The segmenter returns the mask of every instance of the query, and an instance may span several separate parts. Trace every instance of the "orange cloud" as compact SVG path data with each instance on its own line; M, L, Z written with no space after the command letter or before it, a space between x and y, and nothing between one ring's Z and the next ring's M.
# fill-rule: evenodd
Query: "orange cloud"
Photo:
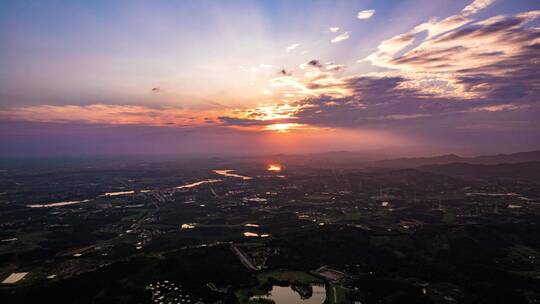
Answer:
M191 127L208 124L209 122L216 121L217 113L213 111L206 111L202 113L198 111L168 107L154 108L136 105L120 105L93 104L89 105L42 105L19 107L0 111L0 118L8 120L20 120L40 122L75 122L99 124L106 124L127 125L134 124L139 125L162 126Z

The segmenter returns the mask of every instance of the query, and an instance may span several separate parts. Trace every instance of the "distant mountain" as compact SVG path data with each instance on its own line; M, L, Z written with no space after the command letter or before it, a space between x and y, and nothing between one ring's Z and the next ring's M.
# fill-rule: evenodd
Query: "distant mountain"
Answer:
M274 161L287 163L289 165L315 165L319 167L333 167L331 168L364 166L368 163L388 158L395 157L395 153L394 155L380 151L367 151L361 152L339 151L327 152L304 154L279 154L262 157L265 159Z
M471 179L496 179L503 180L507 179L518 180L526 180L540 182L540 162L523 162L521 163L509 163L493 165L470 164L464 163L456 163L437 165L424 166L417 168L417 170L456 178Z
M376 161L372 162L371 165L376 167L391 168L415 168L423 166L459 163L485 165L508 164L530 162L540 162L540 151L531 151L529 152L522 152L511 154L503 154L483 156L473 157L462 157L457 155L451 154L432 157L408 158L401 158Z
M540 151L532 151L528 152L522 152L511 154L501 154L489 156L481 156L473 158L473 163L480 164L497 164L512 163L535 162L540 161Z

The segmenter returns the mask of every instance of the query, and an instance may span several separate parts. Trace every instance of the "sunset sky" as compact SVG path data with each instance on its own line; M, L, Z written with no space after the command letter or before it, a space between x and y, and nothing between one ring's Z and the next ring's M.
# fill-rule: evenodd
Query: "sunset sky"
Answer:
M0 1L0 155L159 154L208 154L291 153L347 150L356 151L390 149L430 154L446 151L460 153L513 152L540 148L540 0L420 0L410 1L390 0L310 1Z

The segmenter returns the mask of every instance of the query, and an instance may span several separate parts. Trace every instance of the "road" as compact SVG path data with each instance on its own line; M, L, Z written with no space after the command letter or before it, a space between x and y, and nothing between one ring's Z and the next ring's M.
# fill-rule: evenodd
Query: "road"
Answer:
M259 267L255 266L250 258L240 249L233 244L230 247L234 254L237 255L240 260L244 266L250 270L255 271L259 271L260 269Z

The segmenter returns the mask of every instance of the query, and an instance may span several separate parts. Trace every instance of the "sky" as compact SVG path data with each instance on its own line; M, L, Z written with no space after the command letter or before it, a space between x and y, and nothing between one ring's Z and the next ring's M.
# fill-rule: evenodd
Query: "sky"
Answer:
M230 155L339 151L407 151L420 154L451 153L472 154L510 152L540 149L540 2L536 0L469 0L227 1L2 1L0 8L0 156L87 155L117 154Z

